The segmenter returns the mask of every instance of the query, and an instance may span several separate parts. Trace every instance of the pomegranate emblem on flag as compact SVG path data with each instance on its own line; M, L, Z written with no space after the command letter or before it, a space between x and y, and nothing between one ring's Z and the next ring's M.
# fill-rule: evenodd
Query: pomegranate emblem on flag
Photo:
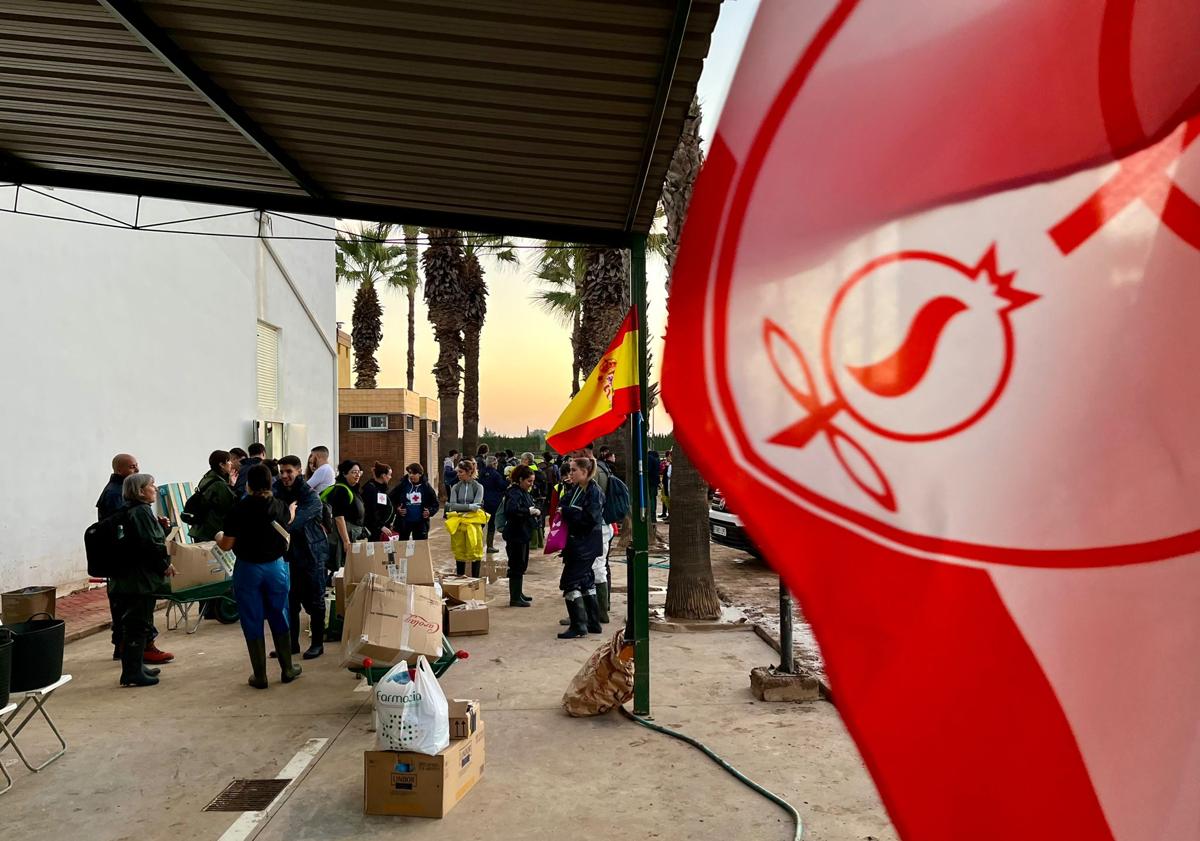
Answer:
M890 512L899 507L889 480L864 446L848 432L838 416L844 414L865 429L891 440L915 443L949 437L973 425L995 405L1008 381L1014 358L1013 311L1039 297L1013 286L1015 273L1000 271L994 245L973 268L934 251L902 251L876 258L852 274L835 294L823 327L820 362L833 397L822 404L809 363L797 343L773 319L764 320L764 340L773 369L787 392L806 415L771 438L773 444L801 448L823 433L840 465L862 491ZM870 352L880 345L893 349L879 357Z

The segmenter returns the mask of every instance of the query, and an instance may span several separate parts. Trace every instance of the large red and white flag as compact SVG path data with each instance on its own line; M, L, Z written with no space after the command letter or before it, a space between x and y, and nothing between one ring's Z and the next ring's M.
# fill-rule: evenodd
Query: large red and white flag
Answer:
M836 700L903 838L915 840L1193 841L1200 839L1200 203L1200 3L1190 0L928 0L918 3L809 0L762 3L693 199L672 286L663 389L679 439L726 495L797 595L824 651Z

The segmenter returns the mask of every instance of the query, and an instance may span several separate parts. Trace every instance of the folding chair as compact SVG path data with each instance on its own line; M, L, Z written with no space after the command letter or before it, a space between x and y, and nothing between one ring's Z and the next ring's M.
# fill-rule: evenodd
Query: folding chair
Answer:
M10 743L23 764L32 772L39 772L63 755L67 749L67 745L46 708L46 704L54 692L72 680L72 675L62 675L59 680L48 686L37 689L15 693L24 696L18 704L6 707L0 713L0 736L4 736L4 742L0 746L0 755ZM60 744L60 750L36 767L30 763L15 739L38 713L43 717ZM28 704L32 704L32 708L14 729L10 729L10 725ZM1 762L0 770L4 770ZM11 777L8 785L11 787Z
M0 789L0 795L11 789L13 784L13 780L4 767L2 759L0 762L0 773L5 779L6 783L3 789ZM10 703L0 710L0 726L8 715L19 708L16 703Z

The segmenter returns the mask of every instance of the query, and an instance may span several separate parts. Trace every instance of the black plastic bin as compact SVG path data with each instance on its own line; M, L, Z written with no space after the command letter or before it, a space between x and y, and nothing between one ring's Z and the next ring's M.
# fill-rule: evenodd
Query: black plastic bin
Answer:
M60 619L35 617L48 614L38 614L24 622L3 626L13 635L10 691L17 692L38 689L56 682L62 677L63 654L65 643L65 622Z
M12 633L7 629L0 626L0 709L7 705L10 693L10 687L12 660L13 644Z

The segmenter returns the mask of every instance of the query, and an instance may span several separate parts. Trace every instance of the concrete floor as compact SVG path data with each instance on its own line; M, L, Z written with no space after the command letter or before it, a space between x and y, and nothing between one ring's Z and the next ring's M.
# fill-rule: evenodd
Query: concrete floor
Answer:
M75 679L50 705L71 749L41 774L30 775L8 751L2 758L16 782L0 799L0 824L12 838L165 839L218 839L234 824L237 814L202 812L203 807L235 777L275 777L310 738L328 739L324 750L257 835L263 841L390 837L398 830L415 839L556 838L565 831L597 837L673 839L727 838L788 839L793 835L787 815L725 774L693 748L612 715L600 719L572 720L559 709L561 692L600 639L558 641L557 563L537 558L525 590L536 598L533 609L512 609L493 602L490 635L454 638L471 655L441 679L448 697L480 698L487 727L487 765L482 781L444 820L367 817L362 814L362 751L372 748L369 699L333 653L307 664L299 682L258 692L244 685L248 667L240 629L206 621L196 636L167 632L159 642L178 656L154 689L120 689L105 634L68 645L65 668ZM755 703L747 687L750 667L770 663L775 653L751 632L653 635L653 710L656 722L697 737L753 779L791 801L805 818L805 839L836 841L897 838L833 706L823 702L801 705ZM32 730L21 741L33 753L50 743ZM624 596L615 596L614 615L624 615Z

